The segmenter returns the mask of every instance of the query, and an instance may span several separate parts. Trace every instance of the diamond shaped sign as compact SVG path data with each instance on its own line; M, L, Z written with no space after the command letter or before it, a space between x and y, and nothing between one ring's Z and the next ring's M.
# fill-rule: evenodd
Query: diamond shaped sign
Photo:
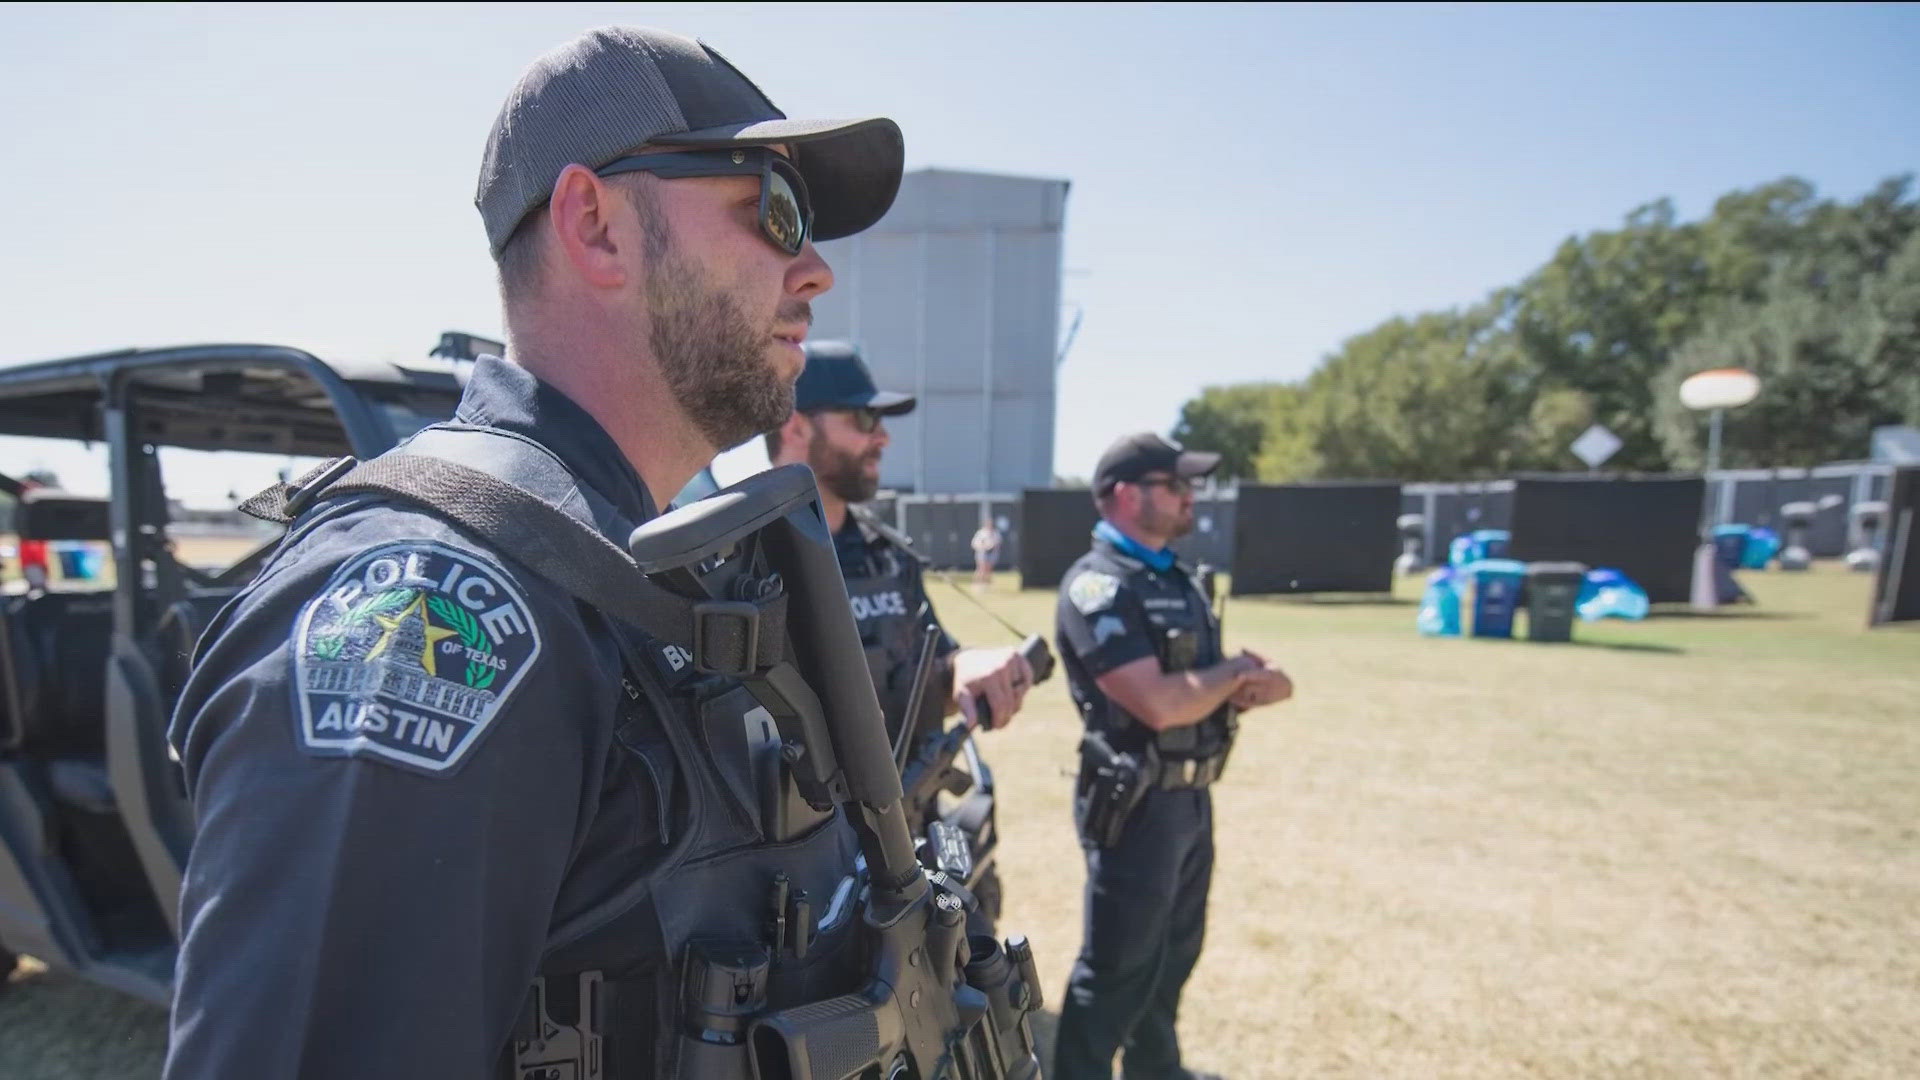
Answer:
M1615 454L1623 446L1623 442L1605 426L1595 423L1574 440L1570 447L1573 453L1590 467L1596 469Z

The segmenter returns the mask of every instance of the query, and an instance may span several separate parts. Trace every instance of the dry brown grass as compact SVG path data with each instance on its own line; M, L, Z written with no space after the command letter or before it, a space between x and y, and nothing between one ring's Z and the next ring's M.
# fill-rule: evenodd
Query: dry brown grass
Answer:
M1220 849L1207 951L1188 991L1181 1023L1191 1065L1245 1076L1920 1077L1920 785L1920 631L1863 631L1867 580L1827 568L1813 575L1746 574L1762 605L1751 614L1584 627L1575 646L1418 639L1411 605L1237 600L1229 611L1229 642L1263 650L1296 676L1298 699L1247 719L1231 772L1217 792ZM1066 806L1077 725L1059 681L1038 690L1014 727L984 740L1001 782L1008 927L1031 934L1052 1007L1079 940L1081 865ZM0 1078L153 1075L165 1018L120 996L46 974L25 977L0 1002ZM995 644L1006 636L959 599L936 592L944 618L964 641ZM1023 625L1050 625L1052 597L1003 586L989 601Z

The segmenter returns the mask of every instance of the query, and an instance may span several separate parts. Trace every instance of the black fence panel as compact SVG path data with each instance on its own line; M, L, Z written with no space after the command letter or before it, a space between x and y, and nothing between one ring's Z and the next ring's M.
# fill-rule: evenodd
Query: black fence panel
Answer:
M979 527L983 503L992 516L1001 535L1001 542L995 561L995 569L1010 569L1018 565L1021 524L1021 506L1018 498L1002 495L992 495L985 497L904 497L899 500L898 526L914 540L915 550L931 559L939 569L973 571L972 537Z
M1194 508L1195 528L1189 535L1176 541L1173 546L1182 559L1191 565L1205 564L1218 568L1226 568L1232 561L1234 526L1237 513L1237 499L1220 494L1196 497Z
M1393 563L1400 547L1395 522L1401 507L1400 485L1395 482L1270 485L1240 485L1235 520L1231 586L1232 595L1333 592L1390 592Z
M1446 561L1452 540L1480 529L1510 529L1514 503L1512 481L1489 481L1440 486L1435 494L1432 516L1426 523L1427 534L1426 557L1429 564L1438 565Z
M901 508L902 529L913 539L915 549L931 560L934 566L944 570L971 566L970 540L977 525L977 504L942 501L903 501Z
M1510 556L1527 561L1571 561L1618 569L1646 589L1652 602L1680 602L1689 599L1693 553L1697 545L1705 486L1700 477L1672 479L1566 478L1520 478L1513 491Z
M1889 511L1884 533L1888 537L1878 574L1873 611L1869 619L1872 624L1920 620L1920 468L1900 468L1892 477L1888 497Z
M1022 494L1019 564L1022 589L1055 588L1071 564L1089 550L1091 530L1099 517L1088 489L1029 489Z
M1808 527L1805 543L1810 553L1817 558L1836 558L1846 554L1850 529L1848 519L1854 487L1853 477L1848 476L1777 475L1769 478L1742 478L1735 482L1729 522L1768 527L1785 537L1786 531L1780 507L1790 503L1805 502L1814 504L1816 511Z

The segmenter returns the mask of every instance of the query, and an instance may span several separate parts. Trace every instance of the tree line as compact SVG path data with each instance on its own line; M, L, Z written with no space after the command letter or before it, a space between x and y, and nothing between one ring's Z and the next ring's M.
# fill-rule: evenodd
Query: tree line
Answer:
M1310 478L1459 479L1584 468L1568 447L1588 425L1602 423L1625 444L1605 468L1646 472L1698 470L1705 456L1706 420L1680 406L1676 388L1687 375L1714 367L1745 366L1763 380L1760 398L1729 416L1721 456L1725 467L1802 466L1867 456L1871 428L1886 423L1920 424L1920 208L1910 176L1891 178L1853 203L1821 199L1811 183L1793 177L1721 197L1704 220L1680 222L1667 198L1634 209L1619 228L1569 238L1532 275L1465 308L1391 319L1346 341L1303 380L1209 387L1184 405L1174 435L1188 446L1222 453L1222 476L1275 481Z

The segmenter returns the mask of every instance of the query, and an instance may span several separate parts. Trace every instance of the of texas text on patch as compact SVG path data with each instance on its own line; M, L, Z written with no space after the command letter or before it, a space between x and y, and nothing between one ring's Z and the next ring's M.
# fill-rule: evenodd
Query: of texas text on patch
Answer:
M540 656L540 635L522 593L503 571L474 555L429 541L409 541L376 547L343 566L303 611L297 626L294 647L301 745L309 753L325 756L372 756L431 774L449 773L466 758Z

